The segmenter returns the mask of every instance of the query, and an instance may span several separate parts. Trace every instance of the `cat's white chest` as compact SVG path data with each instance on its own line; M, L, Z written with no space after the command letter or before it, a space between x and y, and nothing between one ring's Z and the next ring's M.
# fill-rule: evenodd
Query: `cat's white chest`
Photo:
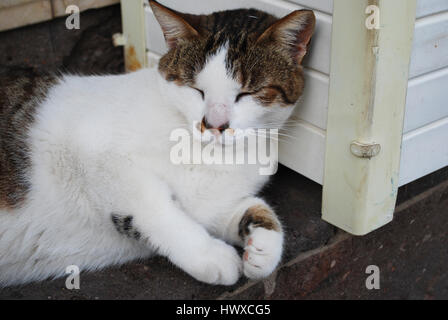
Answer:
M259 186L266 182L267 177L259 176L256 172L255 168L252 170L242 167L238 168L220 169L214 170L203 165L181 165L179 166L173 165L170 170L171 174L167 177L169 184L173 190L173 196L182 208L188 212L195 220L207 225L216 220L216 216L231 213L235 205L243 198L256 192Z

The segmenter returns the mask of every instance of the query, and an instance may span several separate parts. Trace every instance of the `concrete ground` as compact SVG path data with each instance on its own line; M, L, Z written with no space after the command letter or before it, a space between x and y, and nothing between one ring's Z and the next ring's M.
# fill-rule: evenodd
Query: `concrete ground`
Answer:
M242 279L233 287L213 286L199 283L169 263L166 259L158 257L92 273L81 274L81 290L69 290L65 288L65 279L37 283L0 290L0 299L448 299L448 168L443 169L399 189L398 202L394 222L364 237L353 237L322 221L320 215L322 188L317 184L282 166L262 193L275 208L286 228L286 247L281 267L267 280L255 282ZM111 35L121 30L119 5L107 8L81 13L81 30L66 30L64 18L28 27L0 33L0 77L7 77L59 70L84 74L122 73L124 67L122 49L112 47ZM370 265L377 265L380 271L380 289L368 290L365 285L368 275L365 268Z

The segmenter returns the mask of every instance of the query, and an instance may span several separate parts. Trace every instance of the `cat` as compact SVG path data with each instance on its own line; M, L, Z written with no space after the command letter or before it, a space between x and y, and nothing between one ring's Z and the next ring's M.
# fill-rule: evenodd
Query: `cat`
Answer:
M170 133L177 128L196 130L191 124L199 120L201 133L210 132L217 138L230 129L264 128L279 129L288 119L304 89L304 76L301 64L314 31L315 17L311 10L297 10L281 19L255 9L228 10L207 15L184 14L168 8L155 1L149 3L162 29L169 51L160 59L159 66L121 75L89 76L64 75L27 78L1 85L0 108L0 286L14 285L63 276L67 266L76 265L84 272L160 254L200 282L218 285L232 285L243 275L255 280L269 276L279 264L282 256L284 235L281 223L271 207L256 195L268 180L268 176L259 174L257 166L237 165L173 164L170 160ZM240 256L234 246L244 247L244 253Z

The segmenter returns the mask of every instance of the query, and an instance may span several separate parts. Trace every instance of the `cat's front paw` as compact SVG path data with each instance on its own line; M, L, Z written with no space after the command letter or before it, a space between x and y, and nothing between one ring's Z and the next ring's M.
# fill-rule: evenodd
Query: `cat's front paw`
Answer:
M240 277L242 272L242 261L236 249L220 240L214 239L209 245L207 249L196 262L196 268L190 272L197 280L211 284L228 285L232 285L236 283Z
M279 231L266 229L261 227L252 229L244 249L245 251L243 255L243 271L246 276L251 279L258 279L267 277L275 270L281 259L283 244L283 234Z

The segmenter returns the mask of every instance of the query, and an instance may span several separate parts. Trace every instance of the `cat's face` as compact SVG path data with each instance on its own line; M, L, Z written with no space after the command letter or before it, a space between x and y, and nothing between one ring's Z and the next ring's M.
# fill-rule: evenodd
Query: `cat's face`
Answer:
M189 122L199 121L201 130L210 129L216 135L228 128L234 129L261 128L280 128L291 113L304 88L303 72L301 62L305 54L314 29L315 19L313 12L308 10L296 11L280 20L264 12L252 9L247 9L219 12L209 15L192 15L179 13L165 7L154 1L150 1L154 13L162 28L169 50L160 60L159 71L174 90L172 94L178 108Z

